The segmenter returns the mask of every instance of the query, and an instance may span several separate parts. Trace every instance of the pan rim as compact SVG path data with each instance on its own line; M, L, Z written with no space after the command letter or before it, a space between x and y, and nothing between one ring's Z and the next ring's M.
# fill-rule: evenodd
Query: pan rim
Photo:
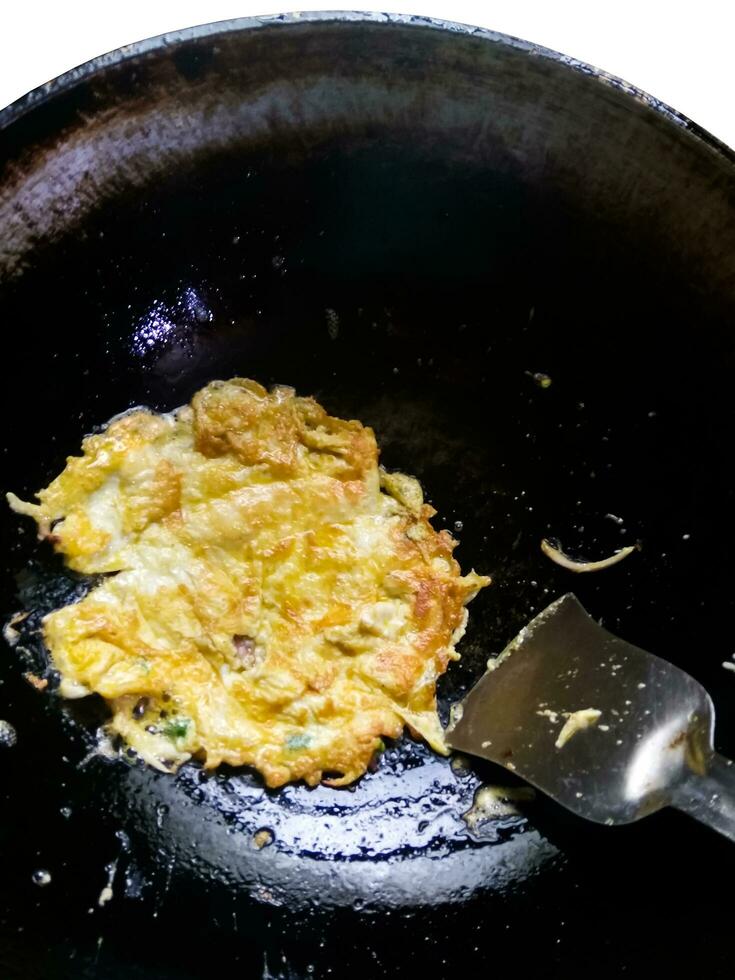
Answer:
M609 72L551 48L496 31L446 19L408 14L342 10L308 11L226 19L175 30L139 40L104 53L38 86L0 110L0 133L37 108L97 74L142 56L166 50L194 41L250 31L311 24L324 25L332 23L355 24L369 24L438 31L470 37L555 63L576 73L592 77L624 98L641 104L667 125L672 125L727 163L735 165L735 150L684 114L635 85Z

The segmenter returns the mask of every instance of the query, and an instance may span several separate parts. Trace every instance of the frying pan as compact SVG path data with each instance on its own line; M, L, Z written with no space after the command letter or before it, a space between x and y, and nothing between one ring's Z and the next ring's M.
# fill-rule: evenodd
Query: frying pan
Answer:
M474 601L461 659L439 685L442 716L523 623L571 583L538 549L542 536L557 535L567 551L592 558L638 540L642 550L612 570L574 580L579 599L612 630L684 667L713 693L721 752L735 752L735 684L720 663L734 651L732 559L735 526L732 472L735 273L735 169L731 152L674 111L616 79L548 50L485 31L412 17L340 13L228 22L168 35L109 54L37 90L0 114L0 288L5 366L2 388L4 487L26 497L48 482L87 432L130 405L170 410L212 378L242 375L312 393L333 413L373 425L387 466L417 474L439 514L434 522L457 533L461 565L494 575L494 585ZM204 772L189 764L175 778L93 754L98 705L68 706L26 684L23 673L47 669L37 632L42 613L83 593L90 584L68 573L23 521L2 510L2 613L31 609L18 645L0 656L2 713L19 733L16 747L0 749L0 973L7 978L196 978L211 974L274 977L476 976L494 970L543 977L593 970L596 977L691 968L731 977L732 848L672 812L619 831L584 826L542 799L470 831L464 818L478 785L509 781L490 765L454 765L405 738L351 791L295 786L269 792L251 771ZM270 829L273 843L258 850L252 838Z

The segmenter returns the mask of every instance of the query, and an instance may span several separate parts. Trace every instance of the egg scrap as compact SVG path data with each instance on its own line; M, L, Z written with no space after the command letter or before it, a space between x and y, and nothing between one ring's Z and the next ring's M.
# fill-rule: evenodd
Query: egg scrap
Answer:
M101 577L85 598L46 615L42 631L65 698L101 694L111 709L109 728L150 765L171 773L192 756L208 769L222 764L255 766L271 788L296 780L342 787L360 777L384 748L383 737L398 738L406 726L441 754L447 752L436 704L436 680L458 656L455 646L466 628L466 604L491 580L473 572L463 576L452 553L456 543L447 531L435 531L428 520L434 515L415 478L380 469L374 431L360 423L331 417L313 398L297 397L290 387L274 387L270 392L254 381L237 378L207 385L186 406L166 415L139 408L113 419L103 431L83 439L82 455L68 458L65 469L29 504L8 493L11 508L36 520L40 533L75 571Z

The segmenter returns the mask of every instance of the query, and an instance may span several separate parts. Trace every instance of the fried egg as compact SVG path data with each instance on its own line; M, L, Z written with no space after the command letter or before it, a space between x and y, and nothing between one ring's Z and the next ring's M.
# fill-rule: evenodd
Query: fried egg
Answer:
M314 400L281 386L268 391L255 381L236 378L207 385L186 406L166 415L138 408L112 420L102 432L83 439L82 455L68 458L65 469L29 504L8 493L11 508L30 517L72 570L101 577L85 598L46 615L42 631L65 698L101 694L111 709L109 728L151 766L170 773L193 756L209 769L226 764L256 767L271 788L296 780L340 786L358 779L384 748L383 738L398 738L406 727L440 753L447 753L436 705L436 681L453 659L466 623L466 604L491 580L473 572L463 576L452 553L456 543L447 531L434 531L419 483L413 477L380 469L374 432L359 422L333 418Z

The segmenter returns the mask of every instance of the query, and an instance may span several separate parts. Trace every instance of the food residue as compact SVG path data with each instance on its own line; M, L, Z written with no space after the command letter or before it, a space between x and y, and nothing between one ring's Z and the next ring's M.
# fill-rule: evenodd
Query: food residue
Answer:
M266 828L258 830L253 836L252 839L253 848L260 850L272 844L274 839L272 831Z
M39 677L31 672L25 672L23 675L24 679L34 688L39 691L44 691L48 685L48 679Z
M471 762L467 757L461 754L455 754L452 758L450 764L452 771L458 774L464 774L470 771L471 767Z
M539 716L548 718L552 724L557 724L558 720L559 712L553 710L546 708L548 709L539 710L535 713Z
M558 565L568 570L578 573L594 572L608 568L620 562L634 551L639 550L639 545L626 546L604 559L596 561L581 561L572 558L556 547L547 539L542 539L541 544L541 549L543 553Z
M494 785L486 785L478 788L474 796L472 807L461 816L470 830L474 831L482 824L492 819L520 814L515 803L532 802L535 798L535 790L531 787L505 787Z
M597 724L602 713L599 709L587 708L565 714L566 720L555 742L555 746L560 749L575 735L579 732Z
M108 903L114 896L113 887L114 879L117 871L118 859L116 859L106 866L108 877L106 884L102 889L98 897L97 903L98 907L102 907Z
M534 381L537 386L543 389L548 389L552 383L552 378L547 374L543 372L536 372L526 371L525 373Z
M16 646L20 638L20 633L15 627L24 621L30 614L24 611L14 614L3 627L3 636L10 647Z

